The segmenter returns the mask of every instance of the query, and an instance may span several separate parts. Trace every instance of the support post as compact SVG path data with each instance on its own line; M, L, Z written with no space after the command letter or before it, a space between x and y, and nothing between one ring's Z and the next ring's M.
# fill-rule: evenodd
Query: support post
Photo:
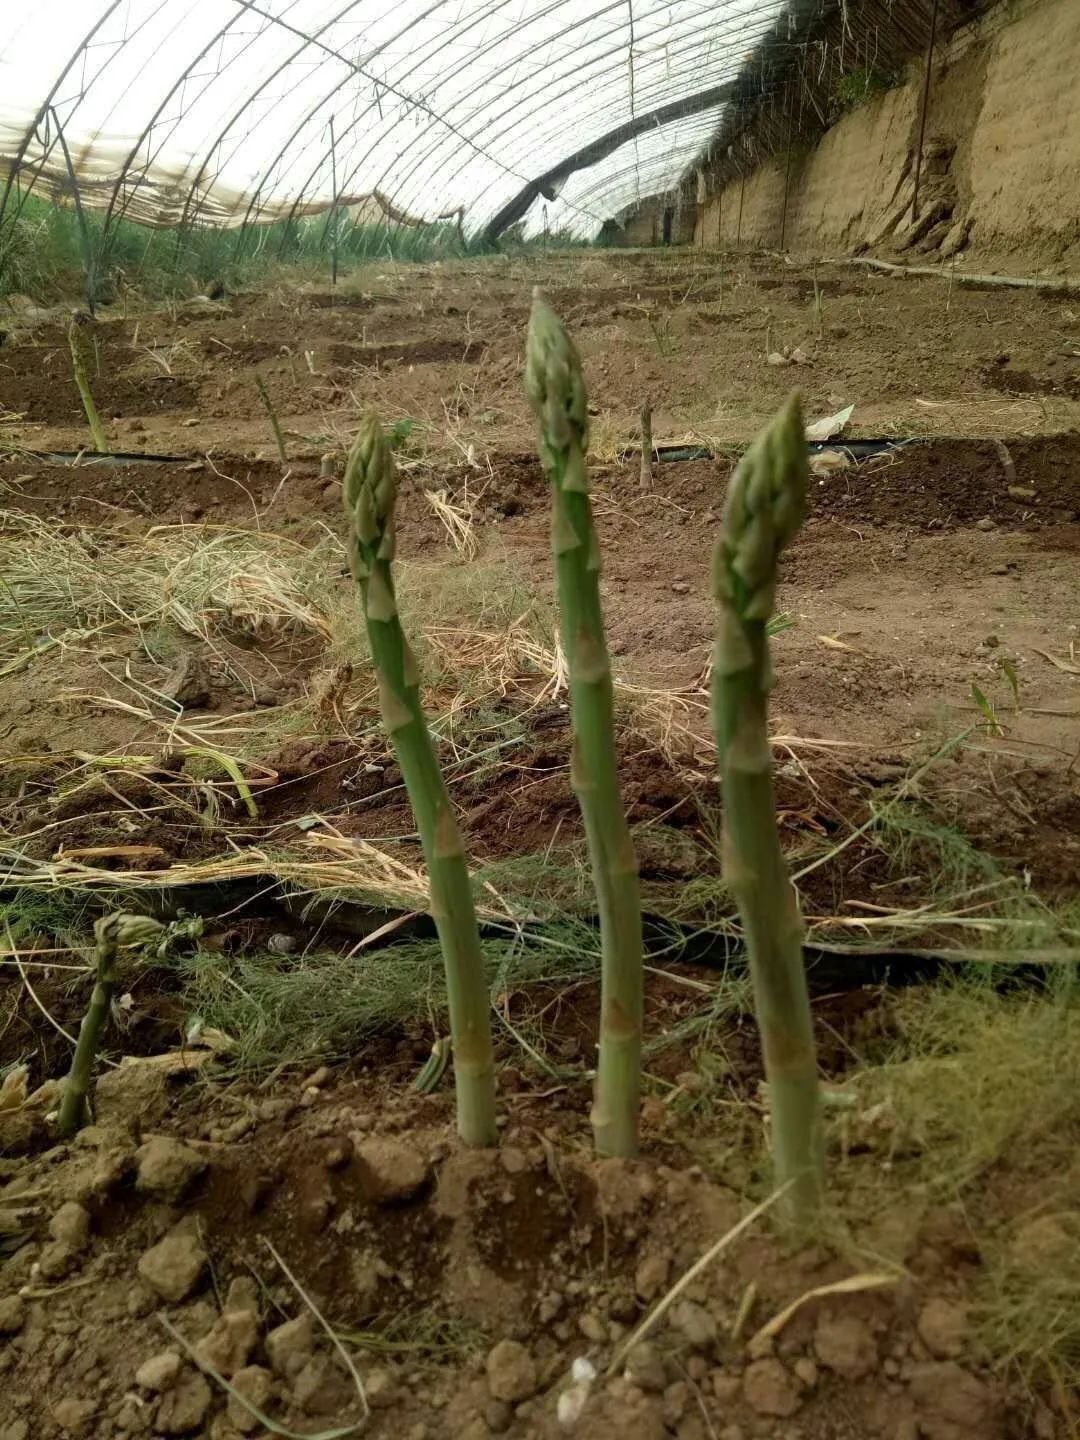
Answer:
M745 187L746 172L743 170L740 177L740 183L736 235L735 248L739 249L741 242L741 233Z
M913 197L911 219L913 226L917 219L922 157L925 135L932 70L932 60L936 37L939 0L932 0L930 31L926 55L925 69L921 100L918 139L915 160Z
M336 214L338 195L336 161L336 147L334 119L332 114L329 119L329 125L331 152L333 205L331 209L332 243L331 251L332 267L332 288L336 288L338 273L338 227Z

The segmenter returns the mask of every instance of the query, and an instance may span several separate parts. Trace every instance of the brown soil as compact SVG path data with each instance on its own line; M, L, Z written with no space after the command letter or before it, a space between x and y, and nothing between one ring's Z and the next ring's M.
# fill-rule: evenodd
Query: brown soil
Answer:
M786 848L805 859L867 819L874 801L963 729L974 734L919 782L919 799L1051 900L1075 898L1080 862L1077 525L1080 509L1080 407L1062 345L1076 333L1072 312L1008 293L942 295L936 283L826 274L819 336L810 275L766 259L626 254L370 271L339 294L297 288L99 322L99 400L118 448L185 457L175 464L58 466L32 453L82 448L86 437L61 325L12 337L0 352L0 503L103 546L133 543L159 525L260 528L306 546L340 530L340 482L321 473L320 455L342 456L360 404L415 423L402 452L400 547L405 564L463 572L423 491L446 489L472 517L482 563L506 568L543 601L551 600L547 500L519 378L529 289L539 279L581 337L594 409L594 491L610 647L621 677L676 708L625 707L620 771L648 907L658 911L714 858L718 803L704 682L713 626L707 566L732 455L797 380L812 418L857 401L853 433L913 442L812 479L811 517L785 561L778 607L793 623L775 638L777 795ZM606 1363L655 1295L638 1283L644 1258L676 1276L744 1210L762 1126L757 1041L745 1015L716 1023L709 1042L727 1062L720 1094L698 1105L693 1045L679 1041L649 1061L661 1095L646 1104L645 1159L633 1168L587 1161L587 1067L597 1023L592 986L541 997L559 1079L530 1068L516 1044L499 1051L506 1127L501 1158L456 1151L447 1098L409 1091L429 1038L388 1033L318 1086L230 1075L113 1113L73 1146L51 1148L41 1123L17 1124L5 1141L0 1208L28 1193L27 1240L0 1271L0 1301L29 1284L20 1334L0 1344L6 1396L0 1440L169 1433L169 1408L133 1380L139 1364L171 1343L135 1270L139 1255L184 1215L199 1221L213 1277L166 1313L194 1341L207 1331L232 1279L254 1272L265 1285L255 1364L265 1362L265 1331L304 1307L262 1243L270 1239L329 1321L382 1339L360 1366L381 1398L366 1432L377 1437L555 1437L557 1397L576 1354ZM259 814L252 818L228 778L188 765L157 727L110 703L160 691L175 660L119 636L47 651L0 677L0 818L6 846L33 861L109 847L100 867L161 872L168 902L207 912L214 929L257 951L277 927L311 934L275 897L178 895L167 872L179 862L301 844L311 817L416 862L412 816L378 726L366 668L338 674L317 637L223 631L197 646L207 697L183 719L229 737L312 695L303 726L243 755ZM867 1141L840 1195L865 1251L907 1264L907 1278L883 1290L807 1305L768 1354L746 1355L745 1337L794 1297L853 1268L823 1249L792 1255L756 1231L691 1293L716 1328L694 1340L696 1312L657 1333L660 1369L647 1384L597 1381L578 1435L801 1440L990 1440L1067 1435L1067 1422L987 1370L975 1341L928 1349L918 1321L931 1301L963 1306L979 1276L963 1221L920 1200L894 1219L903 1244L883 1249L870 1176L884 1157ZM565 710L524 673L489 700L493 731L513 737L497 769L456 771L446 742L452 793L477 866L581 844ZM811 927L884 907L916 908L934 888L931 853L914 848L902 874L869 836L805 878L801 896ZM889 1031L889 1005L853 965L814 972L823 1066L838 1079L866 1035ZM32 1085L63 1073L70 1051L6 966L0 988L0 1063L28 1062ZM143 1194L131 1182L136 1140L156 1130L188 1139L210 1165L180 1203ZM138 1021L111 1052L150 1056L177 1046L188 1020L172 972L151 971L136 986ZM267 1406L278 1421L303 1433L350 1422L357 1410L331 1367L323 1411L278 1375ZM718 459L656 465L653 493L638 488L634 419L643 396L653 397L657 442L711 443ZM388 1206L361 1145L373 1136L407 1143L425 1174L414 1193ZM689 1015L708 964L650 978L648 1028L659 1037ZM48 1216L73 1197L92 1214L89 1248L45 1278ZM536 1365L535 1388L505 1403L482 1358L503 1337L521 1341ZM39 1001L65 1029L76 1027L86 995L59 970L31 979ZM284 477L253 380L264 376L290 445ZM996 1226L1036 1201L1027 1191L982 1199L978 1222ZM219 1390L186 1432L234 1440ZM89 756L144 756L133 773L94 774ZM765 350L802 346L810 365L767 366ZM319 929L320 944L356 942L343 916ZM988 695L1004 733L990 736L971 687Z

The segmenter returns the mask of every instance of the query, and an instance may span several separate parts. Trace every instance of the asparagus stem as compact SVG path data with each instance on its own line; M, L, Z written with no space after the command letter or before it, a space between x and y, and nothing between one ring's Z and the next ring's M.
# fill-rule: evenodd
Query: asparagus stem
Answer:
M585 825L600 916L602 961L599 1053L592 1120L596 1150L603 1155L630 1157L637 1153L643 993L642 931L636 860L620 797L614 739L612 678L604 635L599 588L599 549L592 519L585 459L588 437L587 403L580 359L563 326L539 293L535 291L527 345L526 391L539 423L539 452L553 494L552 533L560 611L561 642L568 666L574 740L571 776Z
M640 413L641 443L640 478L639 483L641 490L648 491L652 489L653 480L652 461L653 456L652 413L651 401L645 400Z
M88 423L97 453L108 453L109 445L105 430L96 407L88 378L84 340L84 326L93 322L86 316L75 316L68 331L74 376L81 398Z
M163 927L148 917L115 912L95 922L95 982L89 1005L81 1023L75 1051L60 1101L57 1123L58 1133L66 1136L75 1133L85 1121L87 1099L94 1060L108 1017L110 1005L117 982L116 963L119 950L128 946L143 944L160 933Z
M798 395L793 395L745 454L729 482L714 560L714 585L719 615L712 683L712 709L723 787L725 876L739 908L748 952L770 1101L775 1178L777 1185L792 1184L785 1199L789 1221L804 1225L819 1207L823 1182L823 1160L816 1058L802 948L802 928L796 896L783 858L777 828L767 728L767 699L773 680L765 627L774 607L778 555L803 522L807 482L806 449Z
M383 722L391 738L417 823L430 877L431 906L445 963L456 1086L458 1132L464 1142L478 1147L496 1144L494 1067L490 1029L490 1006L469 875L463 845L420 702L418 672L398 617L392 571L397 481L391 452L376 415L365 416L347 461L343 497L351 526L349 550L353 574L358 584L379 690Z
M267 388L261 375L256 371L255 382L260 398L267 413L273 432L280 460L283 465L287 464L287 454L284 436Z

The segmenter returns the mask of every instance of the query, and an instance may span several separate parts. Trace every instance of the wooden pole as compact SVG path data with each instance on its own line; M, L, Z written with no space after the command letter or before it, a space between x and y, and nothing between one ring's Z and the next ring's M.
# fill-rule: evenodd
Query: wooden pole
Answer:
M927 47L925 69L921 100L918 141L915 159L914 184L911 219L913 226L917 218L922 156L927 118L932 69L932 59L936 36L939 0L932 0L929 41Z
M739 248L741 241L741 233L746 173L744 169L741 174L740 179L739 199L737 220L736 249Z

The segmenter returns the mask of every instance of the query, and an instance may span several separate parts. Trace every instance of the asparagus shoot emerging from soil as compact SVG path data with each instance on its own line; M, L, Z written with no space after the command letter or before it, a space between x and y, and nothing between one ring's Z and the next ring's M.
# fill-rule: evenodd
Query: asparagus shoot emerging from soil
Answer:
M613 717L613 686L604 635L599 588L599 549L591 513L585 457L588 440L587 400L579 356L560 320L537 292L534 298L527 343L526 390L539 424L539 454L553 492L552 535L560 613L561 641L568 667L574 740L571 777L584 822L598 902L602 957L599 1053L592 1121L596 1150L601 1154L629 1158L637 1153L643 990L642 930L636 860L619 793Z
M256 372L255 379L256 387L270 422L280 460L283 466L287 464L287 452L283 432L264 380L260 374Z
M91 391L86 362L92 345L87 334L87 327L93 324L89 316L76 315L70 325L68 335L74 375L97 453L107 453L109 449L107 437Z
M652 462L653 452L652 423L652 410L651 403L647 398L641 409L640 416L641 443L640 474L639 484L642 491L652 490L653 480Z
M464 1142L478 1147L496 1144L494 1069L489 1016L490 1004L464 847L420 703L418 671L397 615L392 569L397 481L391 451L376 415L365 416L348 458L344 481L344 501L351 528L349 543L350 562L359 590L379 691L382 720L391 739L413 809L429 872L432 912L445 962L456 1090L458 1131Z
M95 925L95 982L89 1005L82 1021L70 1070L64 1086L58 1112L57 1128L61 1135L73 1135L84 1122L90 1081L94 1060L107 1020L117 980L116 966L119 950L145 944L157 937L164 927L149 917L115 912L98 919Z
M765 628L774 608L778 556L803 522L808 468L799 398L794 394L746 452L729 481L713 564L713 582L719 613L712 681L712 713L723 787L725 876L740 911L748 953L770 1102L775 1180L778 1185L792 1184L785 1201L791 1221L801 1225L813 1215L820 1201L823 1178L818 1078L802 946L802 928L795 891L786 869L777 828L767 727L767 701L773 678Z

